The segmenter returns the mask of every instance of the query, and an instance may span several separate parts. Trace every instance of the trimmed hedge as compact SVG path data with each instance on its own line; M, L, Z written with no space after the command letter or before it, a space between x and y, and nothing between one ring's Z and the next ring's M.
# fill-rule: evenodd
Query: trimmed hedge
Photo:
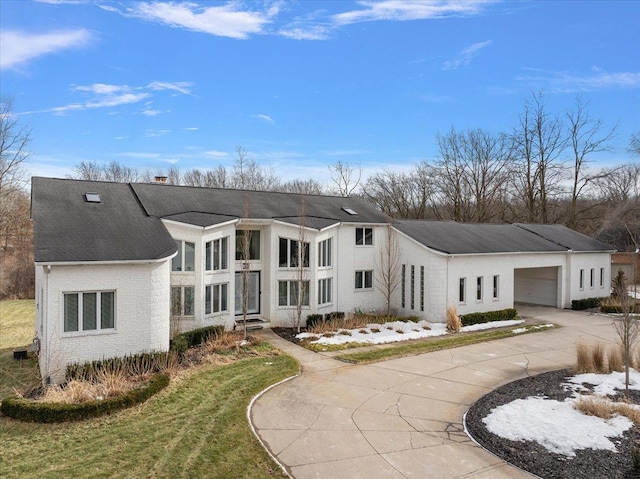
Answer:
M0 413L6 416L23 421L46 423L56 423L82 420L97 417L124 409L132 407L145 401L166 387L169 383L169 376L165 374L160 374L152 378L147 385L130 391L120 396L107 398L101 401L95 401L79 404L49 403L30 400L22 398L5 398L0 405Z
M599 310L603 313L622 313L622 309L621 306L617 305L602 305ZM634 308L630 308L630 312L640 314L640 304L636 304Z
M210 326L192 330L179 334L172 339L170 343L170 349L182 355L188 349L203 343L211 336L220 334L225 331L223 326Z
M486 312L471 313L459 316L463 326L468 326L476 324L479 324L496 321L512 320L517 317L517 310L512 308L502 310Z
M572 306L571 310L582 310L599 307L601 304L602 298L592 297L594 298L589 298L576 300L572 300L571 304Z

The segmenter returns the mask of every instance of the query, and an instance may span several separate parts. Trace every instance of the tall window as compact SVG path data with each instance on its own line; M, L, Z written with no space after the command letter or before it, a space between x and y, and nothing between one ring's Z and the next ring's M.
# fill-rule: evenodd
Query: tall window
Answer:
M579 289L582 290L584 289L584 279L585 273L584 269L582 269L580 270L579 281Z
M371 289L373 286L373 270L364 270L362 271L355 271L355 289Z
M482 301L483 299L483 277L477 277L476 286L476 300L478 301Z
M218 312L228 311L228 283L220 283L222 284L207 285L205 289L205 314L217 313Z
M360 246L371 245L373 244L373 228L367 227L359 227L355 229L356 245Z
M64 293L64 332L91 331L111 329L115 328L115 291L98 291L99 292Z
M176 240L178 251L177 255L172 260L172 271L195 271L195 243L180 240Z
M294 268L299 266L302 264L303 267L309 267L309 242L302 242L302 248L300 248L301 242L296 240L284 238L279 238L279 266L285 268Z
M498 299L499 297L499 275L494 275L493 278L493 299Z
M228 269L228 237L218 239L205 243L205 270L210 271L224 270Z
M297 306L299 294L299 282L295 280L288 281L279 281L278 284L279 298L278 302L279 306ZM309 281L301 281L303 289L301 300L303 306L309 306Z
M466 278L460 278L459 281L459 302L463 304L466 300Z
M415 266L411 265L410 291L410 295L411 309L415 309Z
M402 263L401 270L401 308L405 308L406 304L405 300L406 296L406 265Z
M328 238L328 239L321 241L318 246L318 267L328 267L332 265L332 238Z
M420 269L420 311L424 311L424 303L425 283L425 270L424 266L421 266Z
M590 288L593 289L595 284L595 270L596 269L592 268L590 270Z
M600 280L599 284L600 288L603 288L604 286L604 282L605 270L604 268L600 268Z
M318 304L326 304L332 302L332 278L326 278L318 280Z
M171 314L174 316L194 316L194 286L175 286L171 288Z
M260 230L236 230L236 260L260 260ZM243 248L244 236L245 231L248 231L249 239L248 258L244 258Z

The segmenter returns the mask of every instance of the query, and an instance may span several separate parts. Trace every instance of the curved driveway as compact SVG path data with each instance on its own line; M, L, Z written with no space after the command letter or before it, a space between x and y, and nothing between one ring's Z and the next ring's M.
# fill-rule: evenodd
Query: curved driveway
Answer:
M574 365L576 341L613 341L615 334L609 318L577 312L527 306L518 308L525 318L558 324L562 328L468 346L366 365L350 365L296 346L268 331L262 333L264 338L298 359L302 366L302 374L269 390L254 402L249 415L255 430L272 455L297 479L314 478L348 479L361 478L463 478L490 479L531 477L494 456L472 442L463 430L462 418L469 405L498 386L523 377Z

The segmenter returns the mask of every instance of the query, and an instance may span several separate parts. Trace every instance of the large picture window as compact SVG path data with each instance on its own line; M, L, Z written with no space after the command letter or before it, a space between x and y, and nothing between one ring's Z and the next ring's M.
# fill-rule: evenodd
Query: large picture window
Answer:
M299 293L299 282L295 280L278 282L279 288L279 297L278 302L279 306L297 306ZM302 281L302 293L301 302L302 306L309 306L309 281Z
M205 269L208 271L228 270L228 237L223 238L217 239L206 243L205 248Z
M96 292L84 292L64 293L64 332L93 331L115 329L115 291L98 291Z
M355 289L369 289L373 288L373 270L365 270L363 271L355 271Z
M171 288L171 314L174 316L194 316L194 286L175 286Z
M285 238L279 238L279 267L284 268L295 268L301 265L306 268L309 267L309 243ZM302 248L299 247L302 243Z
M228 283L220 283L222 284L207 285L205 289L205 314L209 314L228 311Z
M236 230L236 260L260 260L260 231L258 230ZM248 251L248 257L245 258L244 248L245 232L246 231L249 238Z
M355 229L355 238L357 246L364 246L373 245L373 228L369 227L359 227Z
M195 243L179 240L176 241L178 249L178 253L172 260L172 271L195 271Z

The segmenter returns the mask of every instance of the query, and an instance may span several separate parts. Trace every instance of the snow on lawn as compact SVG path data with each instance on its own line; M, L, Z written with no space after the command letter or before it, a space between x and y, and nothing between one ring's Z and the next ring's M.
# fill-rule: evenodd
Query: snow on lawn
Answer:
M353 342L373 344L380 344L417 339L439 336L448 334L446 328L446 324L440 323L432 323L422 320L418 322L404 322L398 321L381 324L368 324L365 328L349 330L345 329L335 333L330 337L312 333L301 333L295 336L299 339L316 338L310 342L316 344L327 344L338 345ZM509 321L499 321L463 327L461 331L476 331L484 329L512 326L523 323L523 320L511 320Z
M516 441L528 440L537 442L551 452L574 458L576 449L600 449L616 451L615 445L609 438L619 436L634 425L632 421L623 416L615 416L608 420L592 416L586 416L572 406L574 399L569 399L563 402L542 397L530 397L525 399L519 399L495 408L483 420L490 432L499 436Z
M625 374L618 372L607 374L586 373L568 377L563 385L574 392L573 397L562 402L539 396L516 400L493 409L483 420L490 432L499 436L516 441L531 440L539 443L551 452L562 454L569 457L575 457L575 450L589 448L616 451L615 445L608 439L619 436L633 425L632 421L623 416L615 416L608 420L592 416L588 416L575 409L574 405L580 396L580 392L594 393L607 401L606 396L612 396L625 389ZM630 389L640 390L640 372L630 369Z

